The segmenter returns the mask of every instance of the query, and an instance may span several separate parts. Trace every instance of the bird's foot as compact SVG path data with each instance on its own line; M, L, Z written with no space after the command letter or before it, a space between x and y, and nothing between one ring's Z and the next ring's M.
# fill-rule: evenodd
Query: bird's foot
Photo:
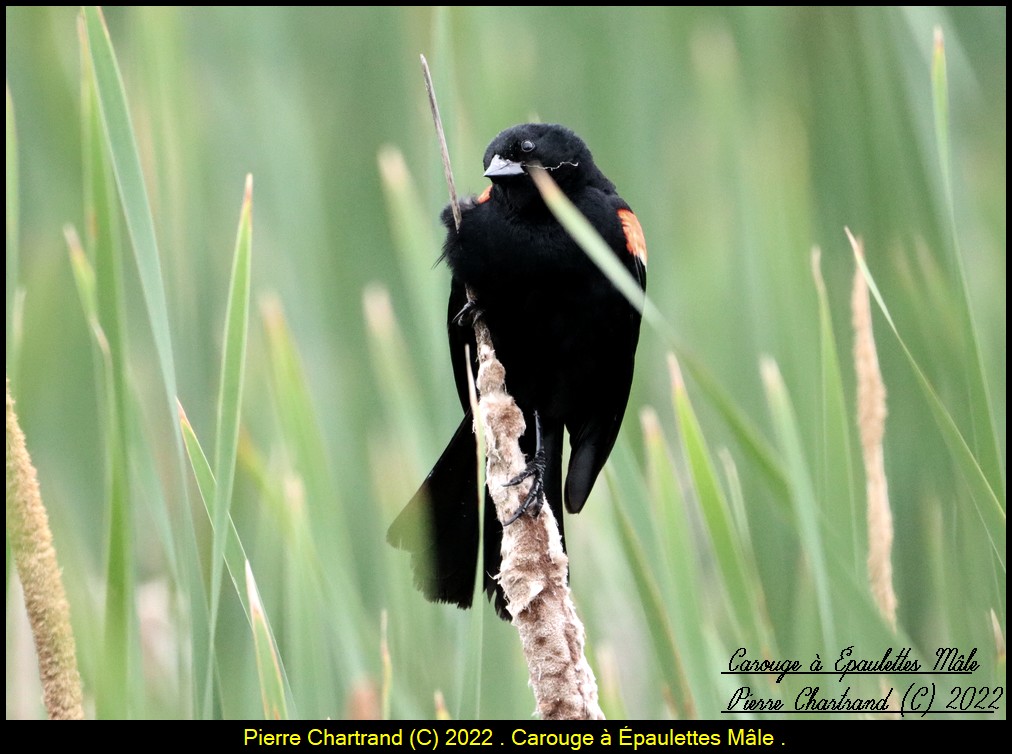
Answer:
M525 512L530 511L531 516L536 517L539 513L544 502L544 475L546 467L546 454L543 447L540 419L536 410L535 412L536 448L535 453L521 473L506 482L504 486L516 486L530 477L534 478L527 495L516 511L502 526L508 526L520 518Z
M476 321L482 318L484 311L478 305L475 299L469 298L462 308L452 319L453 324L460 326L473 326Z

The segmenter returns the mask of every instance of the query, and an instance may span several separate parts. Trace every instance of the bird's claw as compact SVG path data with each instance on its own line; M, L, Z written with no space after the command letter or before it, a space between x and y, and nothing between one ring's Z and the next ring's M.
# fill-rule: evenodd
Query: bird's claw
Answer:
M523 514L529 510L532 517L536 517L539 513L544 502L544 474L546 467L546 456L543 446L539 414L535 411L536 445L536 452L522 472L505 483L504 486L516 486L530 477L534 478L527 495L516 511L502 526L508 526L520 518Z
M459 312L452 319L453 324L460 326L471 326L484 315L484 311L478 305L476 300L469 298Z

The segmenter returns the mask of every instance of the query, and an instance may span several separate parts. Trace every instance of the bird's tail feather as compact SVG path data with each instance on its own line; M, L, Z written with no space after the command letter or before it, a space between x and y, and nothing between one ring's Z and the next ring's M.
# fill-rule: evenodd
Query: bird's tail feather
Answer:
M391 544L409 552L416 585L429 600L453 603L465 609L472 604L478 553L479 531L478 527L476 446L473 434L471 413L467 412L449 443L418 491L390 526L386 537Z
M479 533L478 524L476 446L472 428L472 415L468 410L446 448L420 488L389 528L387 538L390 544L409 552L416 585L428 600L451 603L467 609L472 603L478 555ZM497 518L493 503L486 489L484 493L484 535L483 584L484 590L501 618L510 622L505 595L497 580L501 565L502 527ZM563 516L562 493L562 425L546 424L544 435L546 454L545 491L562 534ZM529 457L533 455L533 431L520 442Z

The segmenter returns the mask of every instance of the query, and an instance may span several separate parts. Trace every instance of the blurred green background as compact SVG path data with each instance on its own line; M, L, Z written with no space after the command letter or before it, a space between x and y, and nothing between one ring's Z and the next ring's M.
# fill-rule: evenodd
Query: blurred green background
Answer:
M485 605L468 613L428 604L412 589L407 556L386 545L385 528L412 494L460 421L443 331L448 272L437 266L446 189L417 59L424 51L433 68L459 191L480 192L483 148L501 128L533 119L564 123L581 135L642 222L650 249L649 293L670 327L644 330L623 436L584 514L568 522L572 583L609 717L716 717L742 679L720 675L734 649L824 662L852 643L863 658L906 645L930 665L938 646L978 647L977 686L1005 683L1006 9L942 9L109 9L104 13L123 78L158 241L177 396L210 460L216 431L227 297L244 176L254 179L251 304L232 516L258 582L290 686L288 715L432 717L437 689L454 717L527 717L534 707L515 633ZM101 281L85 206L96 180L84 167L83 92L76 9L6 8L7 83L16 123L17 152L8 151L7 372L49 513L71 606L89 714L106 717L262 716L252 636L235 589L226 582L213 640L204 615L212 595L212 532L188 461L183 459L125 222L118 225L122 281L111 381L79 297L62 229L77 227ZM878 351L889 396L884 457L896 530L893 561L900 625L894 637L874 611L865 574L864 476L855 423L849 299L855 262L843 226L863 238L869 266L910 356L873 303ZM7 717L43 715L32 647L7 545ZM939 149L931 74L934 27L944 31L950 132ZM676 349L700 430L674 409L666 354ZM793 411L780 411L758 368L765 355L778 364ZM832 326L824 330L811 270L812 247L819 246ZM777 684L753 677L757 692L793 703L805 677ZM916 376L920 367L967 446L964 454ZM119 405L125 441L118 452L108 411ZM641 430L643 410L656 412L663 440ZM866 696L882 695L873 675L853 684ZM941 156L952 160L950 196Z

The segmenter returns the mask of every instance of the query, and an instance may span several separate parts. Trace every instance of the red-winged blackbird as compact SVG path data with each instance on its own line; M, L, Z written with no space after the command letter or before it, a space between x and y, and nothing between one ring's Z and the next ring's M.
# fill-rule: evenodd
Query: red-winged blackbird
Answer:
M441 214L448 231L442 257L453 271L448 310L449 343L457 390L465 416L425 482L388 530L388 541L411 552L416 583L428 599L453 603L465 608L471 605L479 545L476 454L468 396L465 344L475 354L475 337L467 315L466 286L475 294L474 313L487 323L498 358L506 369L506 386L523 412L529 426L521 442L562 530L563 428L570 434L571 454L565 481L565 506L572 513L580 512L615 442L628 400L641 315L586 256L545 205L528 171L542 166L606 241L625 266L645 289L646 248L642 228L630 208L595 164L583 140L560 125L526 124L506 129L491 142L484 156L485 175L493 182L480 196L463 201L461 227L456 230L449 206ZM509 620L504 595L494 578L500 568L502 529L486 490L484 522L484 588L502 618ZM543 429L543 455L535 456L535 423ZM541 499L535 499L530 511L538 511Z

